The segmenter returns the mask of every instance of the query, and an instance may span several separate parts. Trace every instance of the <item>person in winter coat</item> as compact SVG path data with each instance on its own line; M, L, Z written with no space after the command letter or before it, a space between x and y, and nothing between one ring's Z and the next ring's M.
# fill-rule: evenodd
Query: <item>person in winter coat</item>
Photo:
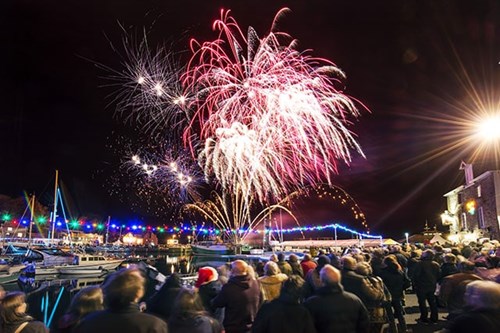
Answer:
M313 261L311 255L307 253L306 253L300 263L301 267L302 267L304 279L306 277L309 271L315 269L317 266L316 262Z
M224 313L223 309L219 308L214 308L211 302L219 293L221 291L222 285L219 280L219 276L217 270L209 266L205 266L200 268L198 272L198 278L195 284L195 288L198 288L198 293L204 307L207 312L220 322L222 323L224 317Z
M172 273L166 280L159 290L152 296L146 301L146 312L158 316L166 322L172 313L173 307L174 302L181 288L181 281L177 273Z
M275 262L269 260L264 267L264 275L257 280L259 280L263 296L263 301L267 302L271 301L275 299L279 296L283 282L288 279L288 276L280 272L280 270Z
M0 332L5 333L23 332L24 333L49 333L49 331L42 322L36 321L26 313L27 309L26 294L22 292L10 292L5 295L0 304L0 315L1 321Z
M468 333L472 332L491 333L495 333L500 332L500 284L493 281L487 281L477 280L469 283L466 288L465 297L466 302L464 311L450 322L445 332L452 333Z
M455 255L451 253L445 253L443 257L443 262L440 267L441 271L440 278L439 276L438 283L442 283L441 282L444 277L460 272L459 271L457 264L457 259Z
M483 279L481 277L474 273L475 267L474 263L469 261L464 261L459 264L461 272L447 276L442 279L439 297L440 302L448 309L448 315L447 319L451 320L463 311L465 303L464 294L465 296L466 287L470 282Z
M304 277L304 273L301 265L296 254L290 254L289 257L288 262L290 265L292 269L292 275L298 275L303 278Z
M394 313L394 317L397 318L399 324L399 328L398 332L402 333L408 331L404 313L405 315L403 304L404 290L411 285L411 282L399 264L396 257L390 255L385 257L383 261L384 267L380 270L379 274L391 295L391 304Z
M284 282L278 298L270 302L263 305L258 312L252 327L252 333L316 333L312 317L308 310L300 303L302 296L302 289L304 281L299 275L292 275Z
M152 315L140 312L138 301L144 296L145 286L145 279L138 269L125 269L116 272L111 275L102 286L104 295L105 310L92 313L84 318L74 330L77 333L105 333L116 332L139 333L167 333L167 324L161 319Z
M356 273L366 278L374 289L378 291L380 297L367 300L364 304L369 312L370 320L370 332L380 332L383 325L388 323L390 326L390 332L396 332L397 330L391 305L392 298L389 291L380 277L373 275L371 265L367 262L359 262L356 267Z
M172 314L168 320L168 328L170 333L222 333L222 327L218 321L207 313L196 290L191 290L183 287L175 301Z
M317 291L317 293L306 300L304 305L312 315L317 333L367 333L369 330L369 315L367 310L362 301L355 295L344 290L341 284L341 274L339 270L328 264L320 270L320 278L322 285Z
M78 324L82 318L91 313L102 310L104 309L103 300L103 294L102 289L98 286L90 286L81 290L73 297L68 310L66 314L59 320L57 332L60 333L71 333Z
M317 260L318 263L315 269L309 270L305 278L306 282L304 286L304 297L306 298L313 295L322 285L320 279L320 271L326 264L330 264L330 258L325 255L320 255Z
M423 251L421 256L421 260L415 265L412 278L418 301L420 317L417 321L427 323L431 322L436 324L438 321L438 309L436 297L435 295L436 285L440 275L440 266L437 262L433 261L434 254L432 250L428 249ZM430 311L430 319L428 316L428 309L426 305L426 301L429 305Z
M234 260L231 265L231 276L226 284L224 284L220 292L212 301L213 307L224 307L225 311L223 325L226 333L249 333L258 310L263 301L259 283L254 277L248 274L248 264L241 260Z
M293 271L291 265L285 260L285 256L283 253L279 253L277 256L278 260L277 264L281 272L282 273L287 275L288 276L292 275Z
M365 305L373 302L377 302L384 298L384 293L379 290L371 283L367 277L359 274L355 271L357 264L356 260L350 256L344 256L342 259L343 268L342 271L342 279L341 283L345 290L354 294L360 298Z

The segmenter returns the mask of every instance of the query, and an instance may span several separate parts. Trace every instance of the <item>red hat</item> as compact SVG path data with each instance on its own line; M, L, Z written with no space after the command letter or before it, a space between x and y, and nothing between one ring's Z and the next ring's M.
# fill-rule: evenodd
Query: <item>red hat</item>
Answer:
M214 268L207 266L200 268L198 272L198 278L195 284L195 287L198 288L202 285L209 283L218 279L218 274L217 272Z

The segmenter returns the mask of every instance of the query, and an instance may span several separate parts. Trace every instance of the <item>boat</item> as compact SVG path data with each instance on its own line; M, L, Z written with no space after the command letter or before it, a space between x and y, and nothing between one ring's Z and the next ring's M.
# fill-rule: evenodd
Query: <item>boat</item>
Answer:
M95 269L90 269L86 268L84 269L76 267L77 268L68 267L64 267L66 268L58 268L58 273L64 275L77 275L92 276L96 275L97 276L104 274L106 272L102 269L97 268Z
M79 254L75 254L73 264L71 265L60 266L56 267L59 274L70 274L74 275L79 274L93 274L102 273L108 271L114 270L125 260L121 259L114 259L105 257L101 255Z
M191 244L191 247L193 255L226 255L233 254L234 252L233 248L224 244L222 244L206 243L200 242L195 244Z
M1 284L13 282L17 281L17 279L20 275L22 271L25 267L25 265L21 264L13 264L8 261L4 259L0 259L0 282Z

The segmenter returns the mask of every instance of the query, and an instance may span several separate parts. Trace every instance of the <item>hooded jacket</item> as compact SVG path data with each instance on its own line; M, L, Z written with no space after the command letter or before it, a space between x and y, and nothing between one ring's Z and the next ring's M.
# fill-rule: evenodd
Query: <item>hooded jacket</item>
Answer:
M240 333L249 332L258 310L263 300L262 293L260 289L259 283L256 279L251 279L249 275L242 275L238 276L232 276L222 288L220 293L212 301L213 307L225 307L225 314L223 324L226 333Z

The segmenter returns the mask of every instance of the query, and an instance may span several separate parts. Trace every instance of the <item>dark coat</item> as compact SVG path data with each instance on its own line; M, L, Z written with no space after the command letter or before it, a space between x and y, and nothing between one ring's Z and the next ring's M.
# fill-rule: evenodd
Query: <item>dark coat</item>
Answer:
M496 333L500 332L500 310L474 310L472 311L467 311L453 319L449 325L448 330L449 333L468 333L472 332L491 333Z
M304 278L304 274L303 269L300 262L299 262L295 260L290 260L288 261L292 269L292 275L298 275L303 278Z
M223 325L227 333L238 332L249 332L258 310L263 301L262 293L261 292L259 282L247 275L241 276L232 276L222 288L220 292L212 301L213 307L224 307L225 311Z
M65 314L59 319L57 327L57 333L71 333L76 326L77 326L80 321L80 317L73 314Z
M198 289L198 293L206 310L211 313L214 313L215 308L212 307L211 300L217 296L221 290L222 288L222 284L217 280L201 285Z
M222 323L224 316L224 310L220 308L217 308L213 306L211 301L221 292L222 284L218 280L199 286L198 293L201 299L203 305L206 311L210 314L216 319Z
M43 323L39 321L28 321L28 324L23 328L21 332L24 333L49 333L49 331ZM1 327L0 328L0 332L5 333L12 333L16 331L16 329L23 323L27 321L25 320L11 324L7 324Z
M187 318L180 320L170 318L168 325L169 331L171 333L219 333L222 331L222 327L218 321L207 314L200 314L193 317Z
M317 333L364 333L369 331L369 315L367 309L359 298L355 295L349 292L345 292L341 286L333 286L323 287L317 290L317 294L307 299L304 304L311 314L314 322Z
M440 274L440 267L438 263L428 258L423 258L415 265L412 278L416 291L422 293L433 292L436 288L436 284L439 278Z
M342 274L341 283L346 292L350 292L354 294L359 297L364 304L371 303L375 301L380 301L384 297L384 293L371 283L367 276L360 275L353 271L348 269L343 269Z
M394 301L403 299L404 293L404 285L407 278L404 272L394 267L388 267L381 268L379 275L382 279L385 285L390 292L391 296Z
M180 279L177 274L173 274L167 278L167 279L158 292L154 294L151 298L147 300L146 312L157 316L161 318L165 321L169 318L172 312L175 300L180 291L181 287Z
M439 295L439 299L441 303L447 307L449 314L449 320L455 316L460 313L465 305L464 297L467 284L473 281L482 280L482 278L472 272L463 272L450 275L444 278L441 282L441 286Z
M439 278L438 281L440 283L444 277L460 272L456 264L452 263L443 263L440 268L441 269L441 273Z
M252 333L314 333L316 332L311 314L309 312L304 306L295 302L286 294L282 294L276 299L263 305L258 312L252 327Z
M133 304L123 309L109 310L111 309L96 312L91 314L83 319L75 329L75 333L160 333L168 333L167 324L161 319L152 315L140 312L139 308L137 304Z

